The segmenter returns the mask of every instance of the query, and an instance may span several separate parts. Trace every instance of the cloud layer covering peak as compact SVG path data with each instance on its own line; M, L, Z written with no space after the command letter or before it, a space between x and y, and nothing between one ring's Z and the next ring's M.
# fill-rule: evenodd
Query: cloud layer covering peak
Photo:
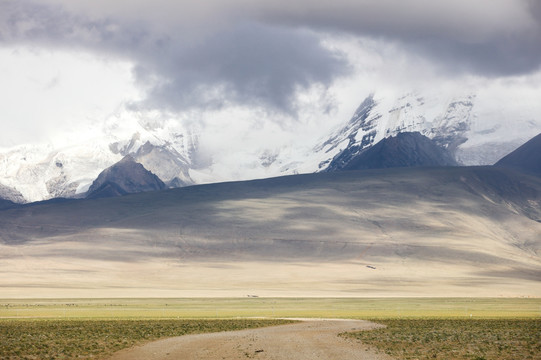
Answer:
M10 73L16 54L27 54L39 58L43 53L60 55L67 67L70 55L92 57L102 63L120 63L122 69L129 67L129 77L124 70L112 80L111 89L134 88L109 98L118 99L116 107L110 104L103 112L103 118L122 107L136 117L150 110L180 121L208 118L209 114L234 123L236 110L253 116L254 127L264 118L286 127L293 121L319 126L329 121L345 121L363 97L373 91L383 91L394 95L420 87L438 91L444 88L463 89L475 84L488 88L501 89L501 81L516 84L506 89L517 96L525 86L529 95L537 89L541 63L541 4L538 0L449 0L435 1L413 0L326 0L322 1L296 0L291 1L211 0L205 2L157 0L80 0L0 0L0 66L4 74ZM79 92L84 99L97 99L85 108L100 107L101 96L87 96L88 91L103 95L104 81L93 82L81 76L81 89L65 89L67 95L57 94L57 99L68 98ZM55 71L45 61L40 70L48 76L51 85L67 77L60 64ZM52 108L47 118L26 117L27 128L33 128L32 122L55 122ZM36 91L31 98L20 98L21 104L12 104L15 109L40 96ZM78 124L78 116L59 114L68 123ZM14 129L21 123L15 116L6 127ZM10 93L9 85L4 85L3 92ZM26 83L33 83L33 79L27 76Z

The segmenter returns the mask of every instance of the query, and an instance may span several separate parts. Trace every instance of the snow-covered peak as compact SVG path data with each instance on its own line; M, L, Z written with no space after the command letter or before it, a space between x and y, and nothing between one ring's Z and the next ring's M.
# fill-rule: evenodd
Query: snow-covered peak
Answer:
M187 184L191 182L187 163L194 146L194 138L176 122L155 123L151 126L125 114L109 116L104 122L77 129L67 129L58 133L56 137L45 143L18 146L0 151L0 184L21 195L28 202L44 200L56 197L76 197L84 194L100 172L122 159L126 155L131 154L149 170L157 174L167 173L171 175L166 181L178 178L177 184ZM168 161L159 161L160 156L152 156L152 149L161 149L156 153L167 154ZM146 146L145 151L140 151Z
M352 157L385 138L404 132L418 132L436 141L439 145L448 149L451 153L455 153L456 149L467 140L466 135L474 118L472 111L474 107L475 95L467 95L444 98L436 96L423 96L413 92L402 96L392 102L375 94L369 95L361 104L352 117L350 121L336 131L319 145L314 148L316 152L330 155L319 164L319 170L334 171L333 165L329 168L332 159L343 151L347 149Z
M126 155L130 155L169 186L183 186L188 184L250 179L311 172L336 170L329 164L346 150L352 157L383 139L404 132L419 132L448 150L458 162L467 165L481 165L492 164L541 131L541 119L530 110L510 111L505 103L496 104L485 94L456 94L411 92L395 97L376 92L365 97L349 119L336 119L334 130L313 131L315 122L297 123L293 126L280 126L278 122L254 120L240 110L224 118L200 121L188 119L167 118L162 114L135 114L128 111L111 115L101 123L91 123L83 128L62 131L48 143L18 146L10 149L0 149L0 186L15 200L23 198L27 201L45 200L54 197L74 197L83 195L100 172L117 162ZM252 137L255 125L258 136ZM341 156L342 161L347 161L347 156Z

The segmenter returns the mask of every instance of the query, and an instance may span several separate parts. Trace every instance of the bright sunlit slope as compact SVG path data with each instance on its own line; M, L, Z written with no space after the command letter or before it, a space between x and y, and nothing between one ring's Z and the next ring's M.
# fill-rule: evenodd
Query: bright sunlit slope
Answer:
M0 211L0 285L3 297L238 296L541 296L541 180L508 170L489 167L405 168L298 175L271 179L197 186L114 198L34 204Z

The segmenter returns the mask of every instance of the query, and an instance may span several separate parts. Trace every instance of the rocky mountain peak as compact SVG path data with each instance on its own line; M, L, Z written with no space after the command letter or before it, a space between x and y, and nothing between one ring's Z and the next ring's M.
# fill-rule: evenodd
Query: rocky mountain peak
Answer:
M403 167L434 166L457 166L456 162L448 150L440 146L434 141L423 135L418 132L404 132L381 140L376 144L357 153L348 153L347 150L343 152L329 164L327 171L370 169L380 168Z
M116 196L139 192L161 190L167 187L158 177L148 170L141 164L137 162L131 155L127 155L121 160L112 166L104 170L92 184L87 193L87 198L96 198Z

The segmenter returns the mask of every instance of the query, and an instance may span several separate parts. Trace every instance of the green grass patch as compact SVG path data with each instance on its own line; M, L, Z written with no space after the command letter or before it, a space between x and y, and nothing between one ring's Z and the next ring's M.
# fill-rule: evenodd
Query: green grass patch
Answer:
M0 300L0 359L73 359L101 358L123 348L160 338L195 333L219 331L278 324L281 320L240 320L236 318L262 317L277 318L281 317L344 318L374 319L387 325L387 329L353 335L400 359L541 359L540 339L541 299L515 298L201 298L160 299L12 299Z
M0 320L0 359L10 360L31 359L91 359L102 358L122 349L141 343L162 338L189 334L225 331L275 325L287 323L283 320L256 320L239 319L235 320Z
M366 332L352 333L343 335L353 337L397 359L442 359L465 360L492 360L541 359L541 319L399 319L373 320L388 327Z
M0 300L0 318L44 318L67 319L156 319L262 317L305 317L350 318L467 318L515 317L519 318L532 317L541 317L541 299L515 298L181 298L179 299L19 299Z

